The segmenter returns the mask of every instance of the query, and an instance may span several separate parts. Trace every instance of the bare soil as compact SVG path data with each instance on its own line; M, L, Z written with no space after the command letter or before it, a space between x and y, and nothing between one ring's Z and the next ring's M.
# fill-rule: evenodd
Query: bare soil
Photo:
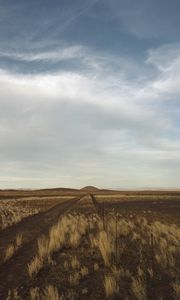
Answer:
M20 248L11 259L6 262L1 264L0 269L0 299L5 299L9 290L23 285L24 290L26 290L26 284L29 280L27 272L27 266L28 262L32 259L36 252L36 243L38 236L42 234L46 234L51 226L56 223L59 217L71 209L75 205L76 205L80 198L78 197L71 200L64 200L58 204L46 211L30 217L26 218L20 222L0 232L0 249L1 257L8 245L14 241L17 234L22 232L23 238L23 244Z

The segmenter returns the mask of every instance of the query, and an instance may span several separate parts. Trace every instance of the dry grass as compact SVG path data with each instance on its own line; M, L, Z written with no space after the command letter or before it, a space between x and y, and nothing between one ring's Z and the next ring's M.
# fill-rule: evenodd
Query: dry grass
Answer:
M76 256L75 256L73 257L72 257L71 261L71 265L72 269L79 269L80 267L80 263Z
M91 237L91 240L92 246L98 247L100 251L104 261L105 265L105 266L109 267L111 265L112 255L113 251L114 253L114 246L110 237L106 232L106 231L103 230L98 233L97 237Z
M23 219L29 216L37 214L40 212L45 210L60 202L61 201L67 200L73 198L70 196L60 196L62 197L57 196L51 197L52 196L41 197L36 196L38 197L31 196L33 197L26 197L15 199L5 199L7 200L0 199L0 230L2 230L19 222Z
M40 291L38 287L34 287L36 288L31 288L30 291L30 299L33 300L40 300Z
M168 292L170 296L174 295L174 299L178 299L179 295L179 278L177 274L178 257L180 242L180 231L179 227L159 222L148 222L146 218L133 215L129 218L117 213L111 212L105 217L105 225L96 214L87 216L80 214L73 213L63 217L50 230L48 236L43 236L38 239L37 248L37 254L28 267L30 277L35 276L44 265L50 262L54 252L66 253L64 260L62 264L63 271L66 272L68 282L73 289L78 286L82 279L90 280L92 271L98 279L104 274L104 291L107 298L113 298L122 291L124 299L128 297L141 300L152 298L151 291L154 287L154 280L158 277L157 287L163 284L163 278L168 276L169 284L169 288ZM80 255L74 255L83 247L84 243L91 253L96 253L96 260L92 262L92 267L81 265ZM165 295L165 291L161 290L162 295L158 294L160 299ZM97 264L97 256L100 260ZM66 256L70 252L69 257Z
M12 244L10 244L6 250L4 261L6 261L10 259L14 254L16 250L15 251L15 246Z
M50 285L45 289L44 296L43 300L51 300L49 299L56 300L60 300L61 298L59 295L57 288Z
M18 234L16 237L15 242L9 245L6 250L4 257L4 261L6 261L10 259L21 246L22 242L22 234Z
M23 300L20 296L17 289L12 289L14 290L10 290L8 291L8 295L6 299L7 300Z
M147 299L146 290L145 284L142 280L141 278L133 278L132 281L132 291L136 299L141 300L145 300Z
M41 236L37 241L37 254L33 260L29 263L28 268L28 272L30 276L36 275L43 266L44 262L51 261L51 257L53 253L63 248L69 247L76 248L80 243L82 235L84 235L87 229L88 223L85 216L79 216L77 217L72 215L68 215L61 218L50 230L48 236Z
M30 291L30 299L33 300L63 300L63 297L60 296L58 292L58 289L55 287L51 285L47 286L41 293L40 290L40 289L36 287L37 288L31 288Z
M63 265L65 270L67 271L69 269L69 265L68 261L64 261L64 264Z
M10 226L19 222L26 217L39 213L40 209L38 207L34 207L30 205L24 205L23 200L19 199L15 200L1 200L0 203L0 230L2 230Z
M42 261L46 259L49 255L49 241L43 234L40 238L39 237L37 241L38 249L38 255L39 257Z
M114 277L111 275L105 275L104 282L104 286L106 295L109 300L110 297L110 299L114 297L114 296L119 294L119 288Z
M94 265L94 271L97 271L95 272L99 271L99 266L96 262Z
M113 265L111 268L111 270L112 274L116 277L115 278L123 279L127 278L125 279L130 279L132 278L132 274L128 271L130 270L127 270L120 266L116 267L118 266Z
M43 266L43 262L40 257L36 255L31 261L28 265L28 273L30 277L36 276Z
M80 272L82 277L84 277L88 275L89 273L89 271L87 267L85 266L81 267L81 268Z
M96 233L90 235L91 245L94 248L98 249L101 254L104 264L107 268L111 268L113 275L118 279L117 282L125 281L125 278L132 281L131 287L131 292L136 299L147 299L147 291L146 287L153 285L154 272L158 273L160 278L168 275L170 283L174 280L174 276L177 275L178 256L180 244L180 229L175 225L171 225L158 222L149 223L146 218L136 218L138 217L131 214L131 218L126 218L119 214L110 213L107 218L107 220L102 230L102 224L98 225ZM129 253L136 258L136 268L134 264L131 272L128 270L131 265L126 253ZM173 284L174 295L178 294L179 288L178 284ZM138 277L133 277L132 272L138 275ZM114 262L116 263L117 267L113 266ZM121 264L123 264L125 268L122 268ZM150 278L149 282L146 278Z
M16 247L19 248L21 246L22 242L22 234L18 234L16 237Z

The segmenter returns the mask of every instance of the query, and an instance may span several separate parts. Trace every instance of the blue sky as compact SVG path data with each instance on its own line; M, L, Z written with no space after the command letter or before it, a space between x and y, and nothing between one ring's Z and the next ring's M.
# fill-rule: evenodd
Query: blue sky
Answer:
M36 0L26 1L0 0L0 188L34 188L63 186L78 187L89 185L111 188L178 188L180 175L180 20L180 2L176 0L75 0L58 1Z

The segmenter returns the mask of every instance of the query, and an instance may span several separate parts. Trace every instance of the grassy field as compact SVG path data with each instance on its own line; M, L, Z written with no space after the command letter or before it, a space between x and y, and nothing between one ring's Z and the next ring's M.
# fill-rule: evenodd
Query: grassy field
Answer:
M127 191L119 192L82 189L81 191L75 190L57 189L55 190L23 191L0 191L1 230L0 235L0 299L38 300L79 299L158 299L180 299L180 217L180 191Z

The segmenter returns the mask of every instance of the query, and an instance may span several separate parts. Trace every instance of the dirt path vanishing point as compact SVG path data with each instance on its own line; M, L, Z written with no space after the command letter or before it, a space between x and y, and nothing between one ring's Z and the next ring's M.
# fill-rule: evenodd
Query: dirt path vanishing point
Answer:
M70 200L66 200L58 204L46 211L33 216L28 217L24 219L20 222L0 232L0 254L6 249L8 245L14 241L17 234L22 233L23 237L23 244L17 251L12 258L5 262L0 265L0 300L6 299L7 295L9 289L13 289L17 287L25 286L29 279L27 271L27 265L36 253L37 245L37 238L42 234L47 234L51 226L57 222L59 217L71 210L79 201L83 196L77 197Z
M95 207L98 214L102 217L104 213L104 203L101 203L97 201L95 196L92 194L90 194L90 196Z

